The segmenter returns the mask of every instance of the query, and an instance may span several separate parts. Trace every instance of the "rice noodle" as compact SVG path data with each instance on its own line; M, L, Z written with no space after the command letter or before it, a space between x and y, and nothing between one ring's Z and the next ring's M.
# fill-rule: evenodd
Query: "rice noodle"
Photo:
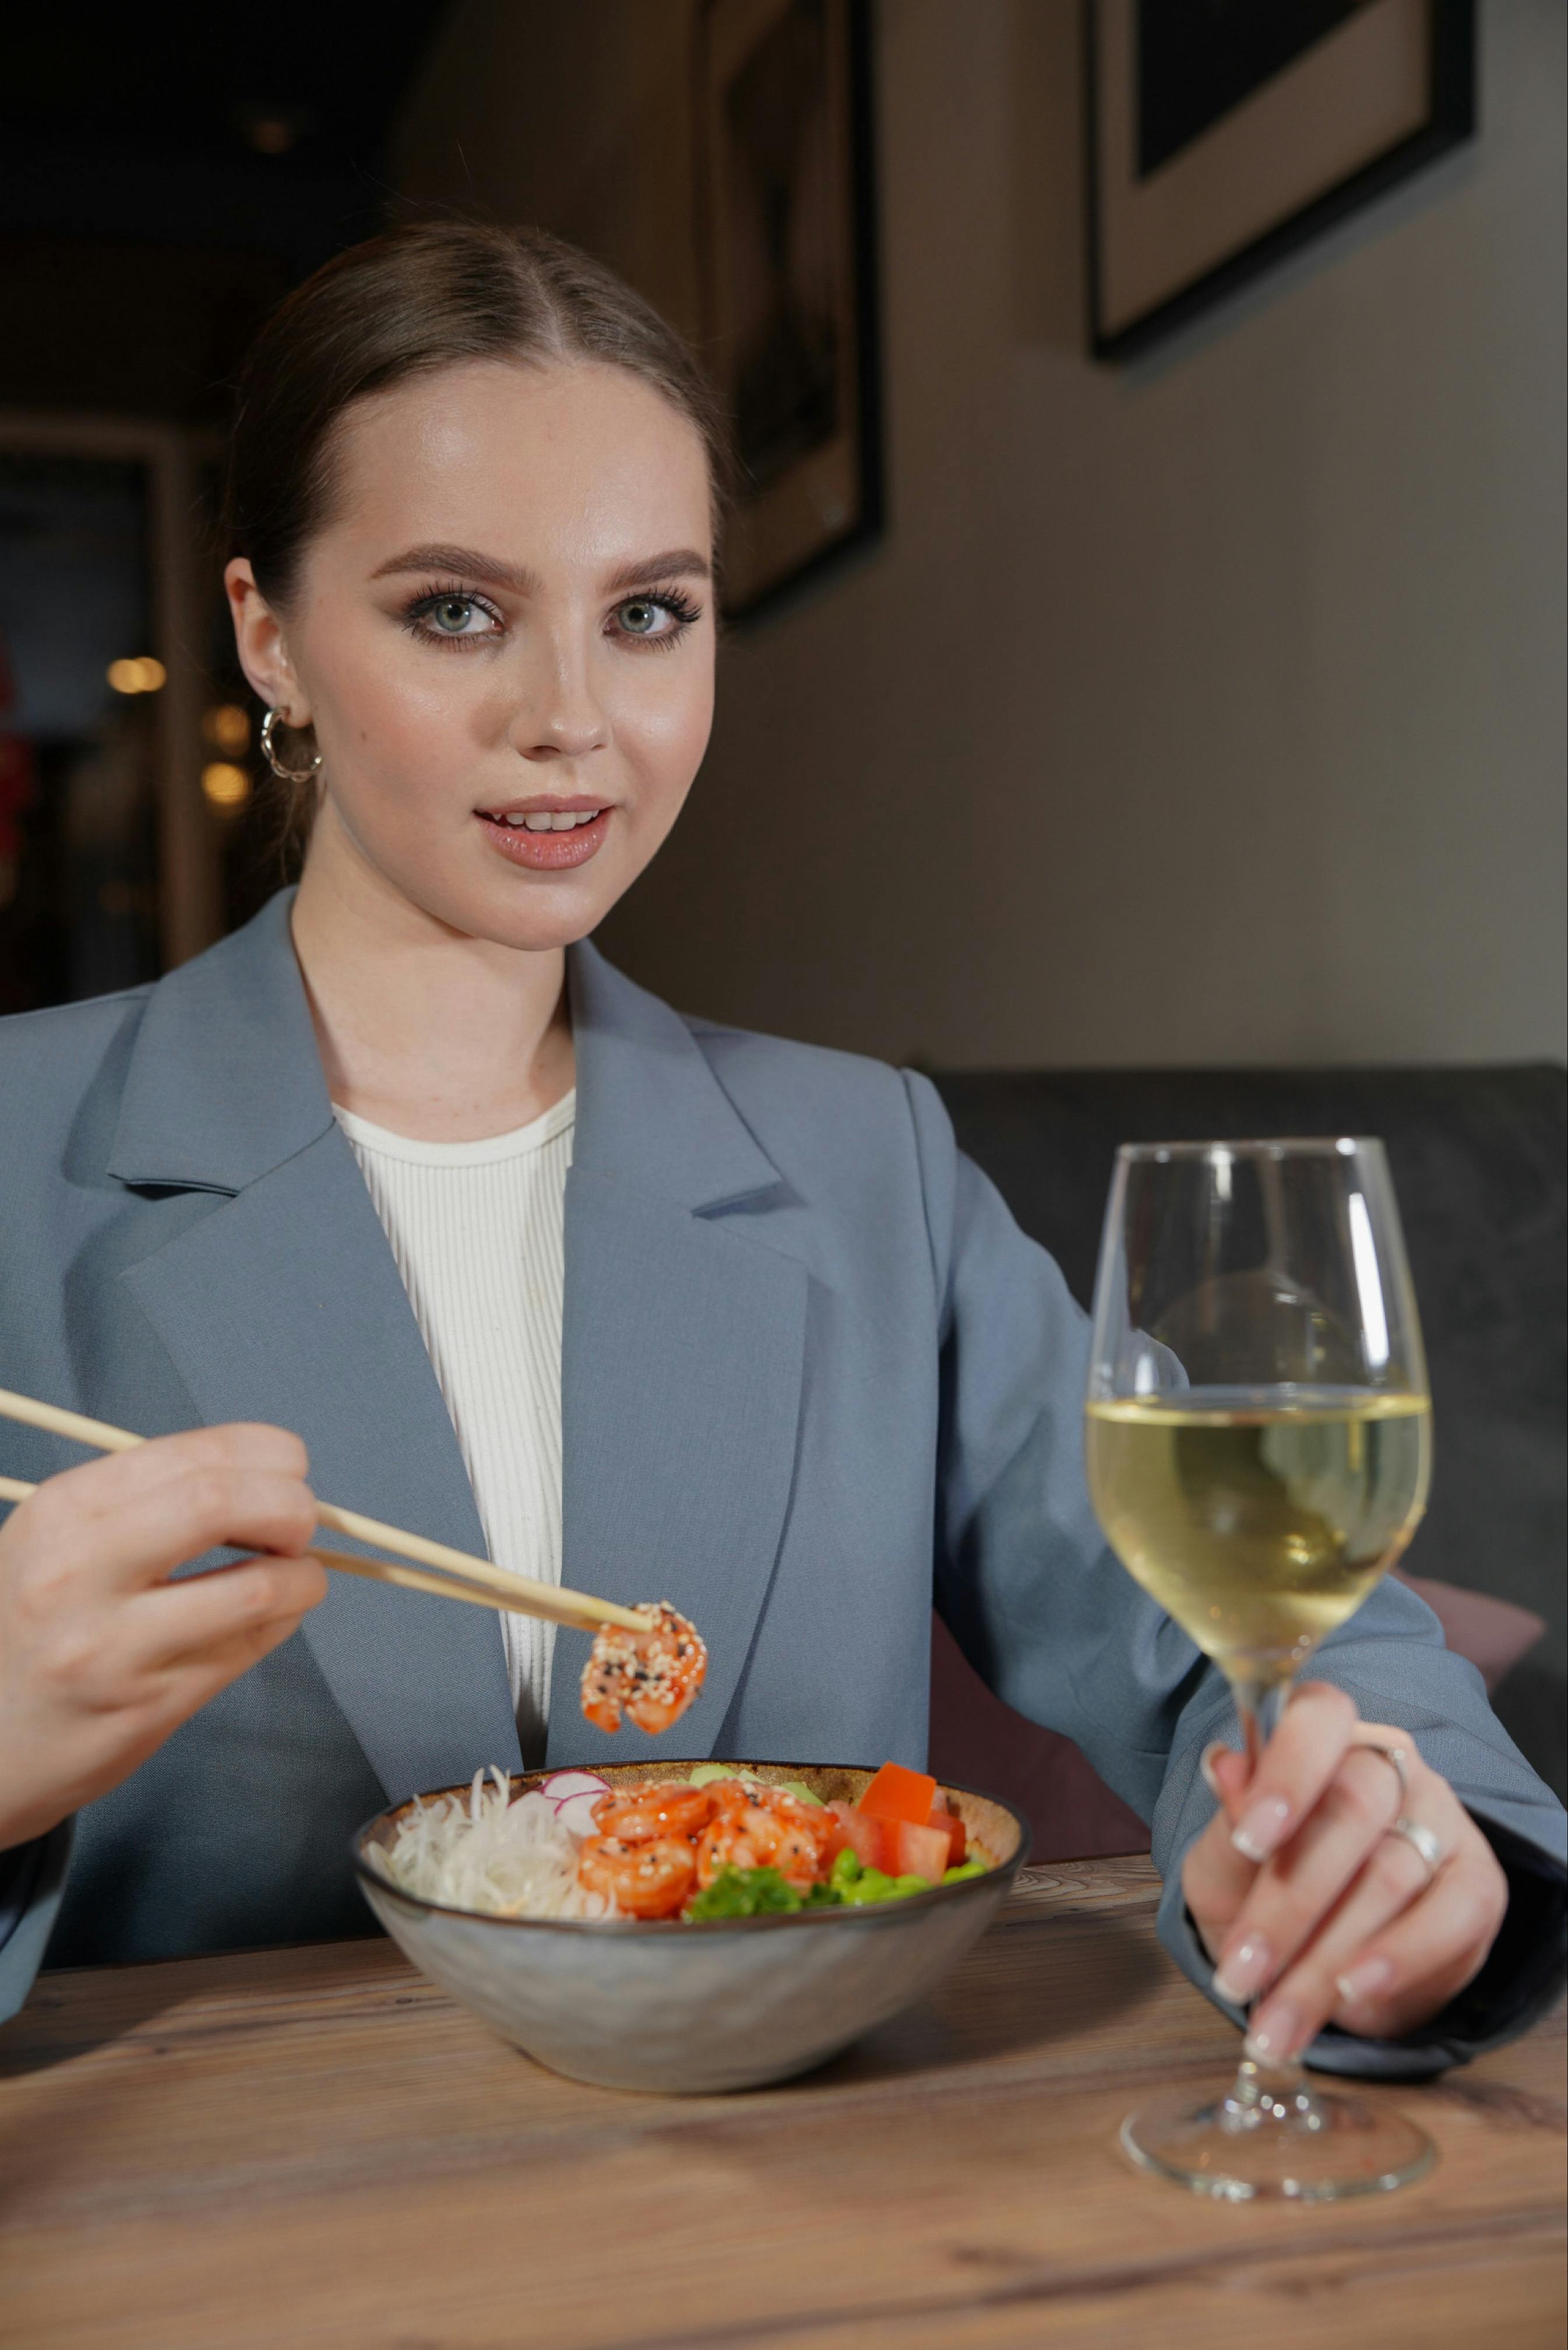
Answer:
M443 1906L504 1917L603 1918L619 1914L605 1895L583 1890L577 1884L578 1842L558 1820L555 1804L535 1792L512 1802L509 1775L493 1766L475 1773L469 1796L449 1795L429 1802L418 1797L401 1820L390 1846L369 1846L365 1856L389 1881L416 1898Z

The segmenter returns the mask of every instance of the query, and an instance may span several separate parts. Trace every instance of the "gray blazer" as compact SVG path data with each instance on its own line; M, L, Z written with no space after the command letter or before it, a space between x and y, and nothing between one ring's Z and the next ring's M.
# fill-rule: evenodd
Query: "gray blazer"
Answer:
M691 1754L924 1764L931 1599L1004 1699L1072 1739L1154 1829L1168 1947L1205 1989L1209 1974L1179 1898L1179 1858L1213 1808L1196 1759L1231 1718L1223 1682L1108 1553L1090 1511L1079 1456L1086 1327L1052 1259L1019 1232L992 1186L958 1152L937 1095L925 1080L857 1058L685 1020L580 946L568 958L579 1088L575 1160L566 1189L563 1394L565 1580L628 1601L666 1596L700 1624L711 1648L709 1680L678 1742ZM151 1434L244 1418L299 1430L322 1495L473 1551L484 1542L452 1425L375 1210L328 1104L282 894L244 930L151 988L0 1024L0 1382ZM488 1614L343 1577L296 1635L187 1723L130 1780L11 1863L12 1929L0 1957L0 2015L16 2008L37 1963L136 1960L370 1930L345 1860L351 1829L389 1800L520 1759L497 1626ZM1386 1585L1322 1655L1368 1713L1407 1725L1506 1850L1525 1915L1557 1890L1564 1821L1417 1597ZM1535 2011L1551 1976L1513 1954L1478 2008L1397 2049L1326 2035L1317 2054L1341 2069L1431 2070ZM657 1743L629 1729L612 1741L583 1722L576 1700L582 1637L560 1634L548 1737L551 1763L653 1758ZM13 1473L41 1479L81 1455L70 1445L5 1426L0 1458Z

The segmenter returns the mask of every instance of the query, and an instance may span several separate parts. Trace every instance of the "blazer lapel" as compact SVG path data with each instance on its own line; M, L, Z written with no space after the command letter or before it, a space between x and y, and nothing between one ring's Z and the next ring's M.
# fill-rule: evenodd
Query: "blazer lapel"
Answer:
M769 1243L762 1206L783 1180L725 1095L685 1023L581 946L567 957L577 1068L577 1127L566 1201L563 1405L565 1581L625 1601L667 1598L698 1624L711 1648L707 1687L679 1735L680 1752L711 1752L741 1679L784 1535L798 1440L808 1282L803 1264ZM332 1115L287 926L292 896L282 893L244 930L163 981L150 999L130 1066L109 1171L130 1186L181 1186L230 1196L119 1278L162 1341L203 1420L266 1418L305 1436L317 1489L334 1500L478 1552L483 1536L448 1414L367 1190ZM465 1776L482 1762L520 1765L498 1626L481 1610L338 1577L303 1632L390 1798ZM628 1726L611 1741L582 1721L576 1686L587 1638L558 1633L549 1760L653 1759L663 1746Z
M327 1498L481 1554L485 1541L449 1416L384 1235L350 1149L333 1120L286 926L288 899L275 899L249 929L165 982L151 1000L129 1076L111 1170L129 1183L179 1183L234 1195L119 1277L169 1352L203 1422L261 1419L296 1430L310 1447L312 1483ZM497 1621L486 1611L334 1575L327 1600L306 1620L302 1633L390 1799L465 1777L485 1762L517 1770L521 1760Z
M612 1740L581 1720L576 1682L588 1646L583 1635L558 1634L548 1746L550 1762L656 1760L661 1752L710 1753L743 1670L782 1540L794 1468L803 1377L807 1277L801 1263L754 1238L721 1219L721 1209L779 1189L782 1179L727 1100L683 1021L612 971L587 947L569 958L579 1098L576 1146L567 1191L563 1389L564 1580L628 1603L665 1598L697 1623L711 1651L706 1689L680 1730L657 1741L626 1724Z

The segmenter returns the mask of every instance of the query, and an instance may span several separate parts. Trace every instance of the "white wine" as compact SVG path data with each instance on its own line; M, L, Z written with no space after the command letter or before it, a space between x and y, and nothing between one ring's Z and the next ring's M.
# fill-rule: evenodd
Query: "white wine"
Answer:
M1106 1211L1089 1354L1085 1453L1095 1507L1110 1544L1154 1606L1138 1601L1145 1633L1175 1621L1230 1679L1250 1771L1272 1734L1288 1681L1320 1643L1340 1635L1419 1524L1430 1475L1430 1417L1419 1325L1386 1154L1376 1139L1345 1135L1121 1145ZM1405 2184L1431 2167L1431 2140L1392 2109L1308 2089L1297 2064L1263 2048L1267 2061L1245 2059L1230 2088L1166 2087L1122 2123L1122 2148L1147 2171L1226 2202L1282 2198L1317 2202ZM1107 1565L1106 1638L1132 1600Z
M1262 1688L1287 1678L1317 1644L1355 1612L1381 1574L1402 1553L1423 1513L1430 1471L1430 1412L1426 1397L1356 1390L1318 1390L1283 1406L1235 1390L1198 1389L1086 1406L1085 1454L1092 1497L1102 1528L1127 1570L1233 1679Z

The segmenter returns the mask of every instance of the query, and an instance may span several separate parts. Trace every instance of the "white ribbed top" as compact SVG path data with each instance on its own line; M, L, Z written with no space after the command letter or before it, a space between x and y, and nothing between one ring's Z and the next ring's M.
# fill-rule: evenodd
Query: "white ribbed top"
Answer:
M527 1127L474 1142L444 1145L400 1137L334 1106L387 1235L453 1423L493 1561L539 1581L561 1579L561 1377L565 1184L573 1151L575 1092ZM499 1618L525 1762L543 1760L548 1711L554 1627L507 1613Z

